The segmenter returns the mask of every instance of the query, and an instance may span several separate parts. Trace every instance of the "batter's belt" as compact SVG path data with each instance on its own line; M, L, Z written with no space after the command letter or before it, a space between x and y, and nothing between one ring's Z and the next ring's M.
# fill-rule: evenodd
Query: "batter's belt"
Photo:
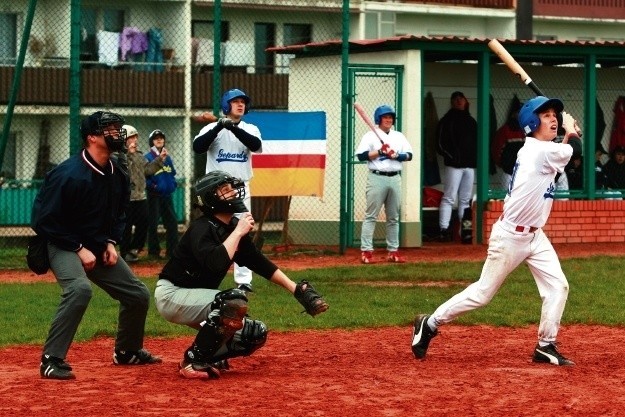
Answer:
M504 220L504 217L502 213L499 220L512 227L516 232L523 233L533 233L539 229L538 227L529 226L517 225L508 222L508 221Z

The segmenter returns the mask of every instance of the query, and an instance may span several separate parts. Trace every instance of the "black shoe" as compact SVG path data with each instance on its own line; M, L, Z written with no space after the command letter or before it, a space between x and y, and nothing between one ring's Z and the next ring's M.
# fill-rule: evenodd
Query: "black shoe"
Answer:
M451 231L448 229L441 229L439 234L438 241L441 242L450 242L454 239L452 239Z
M532 361L538 363L547 363L556 365L561 366L572 366L576 364L573 361L566 358L560 354L555 343L551 343L546 346L542 347L538 344L536 345L533 356Z
M72 369L70 365L62 359L48 355L43 355L41 360L40 369L40 374L42 378L49 379L55 379L64 380L75 379L75 375L72 373Z
M419 359L423 359L425 356L431 339L437 335L439 331L434 331L427 325L427 321L430 315L419 315L416 319L414 323L412 349L414 356Z
M229 363L227 359L223 359L213 363L212 366L222 372L230 369Z
M119 365L137 365L152 364L161 363L162 359L160 357L152 355L151 353L144 349L140 349L139 351L125 351L114 349L113 360L114 364Z

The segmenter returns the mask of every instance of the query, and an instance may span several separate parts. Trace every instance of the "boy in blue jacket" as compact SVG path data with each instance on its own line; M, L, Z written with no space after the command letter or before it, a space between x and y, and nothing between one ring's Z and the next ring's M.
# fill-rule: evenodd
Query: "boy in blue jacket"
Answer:
M146 188L149 212L148 235L148 254L153 257L160 258L160 245L157 230L161 217L166 231L166 254L169 259L178 242L178 224L172 197L177 185L175 177L176 173L172 160L165 147L165 134L158 129L151 132L149 139L150 150L144 155L149 162L156 160L162 167L151 176L146 170Z

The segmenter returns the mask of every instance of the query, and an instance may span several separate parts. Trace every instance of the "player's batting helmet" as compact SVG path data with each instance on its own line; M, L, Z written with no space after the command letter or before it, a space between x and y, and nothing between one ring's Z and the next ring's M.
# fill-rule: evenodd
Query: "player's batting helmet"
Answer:
M240 213L249 211L244 204L245 192L245 186L244 182L222 171L211 171L195 182L194 189L196 196L197 204L202 211L206 213L213 213L217 212L224 213ZM228 196L219 194L219 188L226 184L230 184L235 193L233 198L224 199Z
M250 97L246 95L246 93L241 90L237 89L232 89L225 92L222 97L221 102L221 109L224 115L228 115L231 110L231 106L230 102L236 98L243 98L245 102L245 110L244 114L247 114L249 112L251 101Z
M391 106L387 105L382 105L377 108L376 109L374 113L374 121L376 125L379 125L381 121L381 117L384 115L392 115L393 119L393 122L395 122L396 116L395 110Z
M521 127L527 136L528 135L535 131L540 126L540 120L538 116L540 112L549 108L553 108L558 114L562 112L564 108L564 105L562 101L556 98L550 99L543 96L537 96L527 101L520 109L518 119Z

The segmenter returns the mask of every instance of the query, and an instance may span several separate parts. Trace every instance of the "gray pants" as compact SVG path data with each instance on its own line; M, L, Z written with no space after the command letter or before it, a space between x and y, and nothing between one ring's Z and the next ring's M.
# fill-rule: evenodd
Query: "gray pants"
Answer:
M373 251L373 237L378 216L384 205L386 220L386 243L388 251L397 251L399 247L399 222L401 198L401 176L397 175L392 177L382 176L369 172L367 177L366 194L366 207L365 218L362 225L361 238L361 251Z
M208 315L210 311L210 306L216 295L220 290L215 289L193 288L187 288L177 287L169 281L164 279L158 279L155 291L155 306L163 318L170 322L185 325L198 330L202 327L202 323L207 320Z
M42 353L65 359L76 332L92 296L91 281L101 288L114 299L120 302L117 333L115 341L115 348L120 350L135 351L143 347L145 321L149 306L150 292L143 282L136 278L132 271L120 256L115 266L106 266L98 265L91 271L85 272L79 257L75 252L63 250L52 244L48 244L49 257L51 269L62 290L61 300L53 320Z

